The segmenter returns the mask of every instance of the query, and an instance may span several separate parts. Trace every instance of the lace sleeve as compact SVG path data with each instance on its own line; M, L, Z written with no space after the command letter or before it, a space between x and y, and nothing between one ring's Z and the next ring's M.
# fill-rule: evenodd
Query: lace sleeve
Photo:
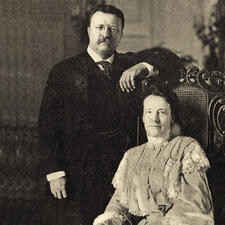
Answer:
M209 162L204 151L201 147L199 143L197 141L193 141L185 150L184 153L184 157L182 161L182 172L183 174L187 174L192 173L197 170L197 171L201 170L206 171L210 166Z
M127 174L128 156L126 152L124 156L123 159L122 159L115 175L112 182L115 189L115 191L109 203L106 208L105 212L97 218L96 219L95 224L97 225L102 223L99 223L103 220L106 221L104 222L109 221L113 224L115 224L122 225L124 221L128 219L127 214L128 214L127 209L120 203L123 202L127 202L127 192L124 191L125 187L126 177Z
M209 162L206 156L204 151L200 145L197 141L193 140L185 148L182 155L179 167L182 170L179 170L179 188L180 190L176 198L172 207L160 221L162 225L181 225L185 224L198 225L214 225L213 205L210 191L206 174L206 170L210 167Z
M123 190L124 188L125 179L126 179L128 171L128 155L129 154L125 153L123 159L122 159L118 168L116 172L112 181L112 183L115 189L118 189Z

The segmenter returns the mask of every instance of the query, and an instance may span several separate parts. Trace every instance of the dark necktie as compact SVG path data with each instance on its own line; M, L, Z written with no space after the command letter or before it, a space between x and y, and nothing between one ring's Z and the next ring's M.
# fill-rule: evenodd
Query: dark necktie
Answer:
M96 63L100 65L103 67L105 76L109 79L111 79L110 72L110 68L111 64L107 61L100 61Z

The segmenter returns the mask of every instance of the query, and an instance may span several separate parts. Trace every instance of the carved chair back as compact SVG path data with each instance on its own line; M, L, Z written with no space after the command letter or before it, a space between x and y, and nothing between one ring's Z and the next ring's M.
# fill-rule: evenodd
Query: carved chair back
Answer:
M182 121L182 135L190 136L198 140L205 150L208 155L220 155L225 158L225 74L217 71L209 72L205 70L199 70L197 67L193 66L188 69L182 69L180 72L180 78L178 84L173 89L177 94L180 104L180 117ZM143 138L141 134L143 131L143 125L139 117L138 136L138 144L143 143ZM151 82L151 78L142 85L148 86Z

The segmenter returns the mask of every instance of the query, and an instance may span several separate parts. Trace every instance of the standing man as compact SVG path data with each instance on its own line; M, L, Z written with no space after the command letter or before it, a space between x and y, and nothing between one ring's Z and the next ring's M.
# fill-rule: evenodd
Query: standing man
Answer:
M46 85L42 102L39 119L40 149L45 159L45 171L52 195L59 204L64 204L74 211L79 208L82 212L83 225L92 224L94 218L102 212L111 196L111 180L125 151L130 147L135 144L136 138L137 97L138 93L136 78L152 72L151 62L145 63L141 62L131 53L121 54L115 51L123 35L124 21L124 15L120 10L110 5L99 5L91 12L87 29L89 37L89 45L86 51L78 56L67 59L54 66L51 71ZM61 213L65 216L66 212L63 207ZM70 224L68 219L65 224ZM70 220L72 224L76 222Z

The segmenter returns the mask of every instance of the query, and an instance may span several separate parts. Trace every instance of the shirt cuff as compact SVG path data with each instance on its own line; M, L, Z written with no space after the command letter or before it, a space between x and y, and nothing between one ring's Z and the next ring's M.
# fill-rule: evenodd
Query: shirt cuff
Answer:
M64 171L58 171L53 173L47 174L47 176L46 177L48 181L51 181L64 176L66 175Z

